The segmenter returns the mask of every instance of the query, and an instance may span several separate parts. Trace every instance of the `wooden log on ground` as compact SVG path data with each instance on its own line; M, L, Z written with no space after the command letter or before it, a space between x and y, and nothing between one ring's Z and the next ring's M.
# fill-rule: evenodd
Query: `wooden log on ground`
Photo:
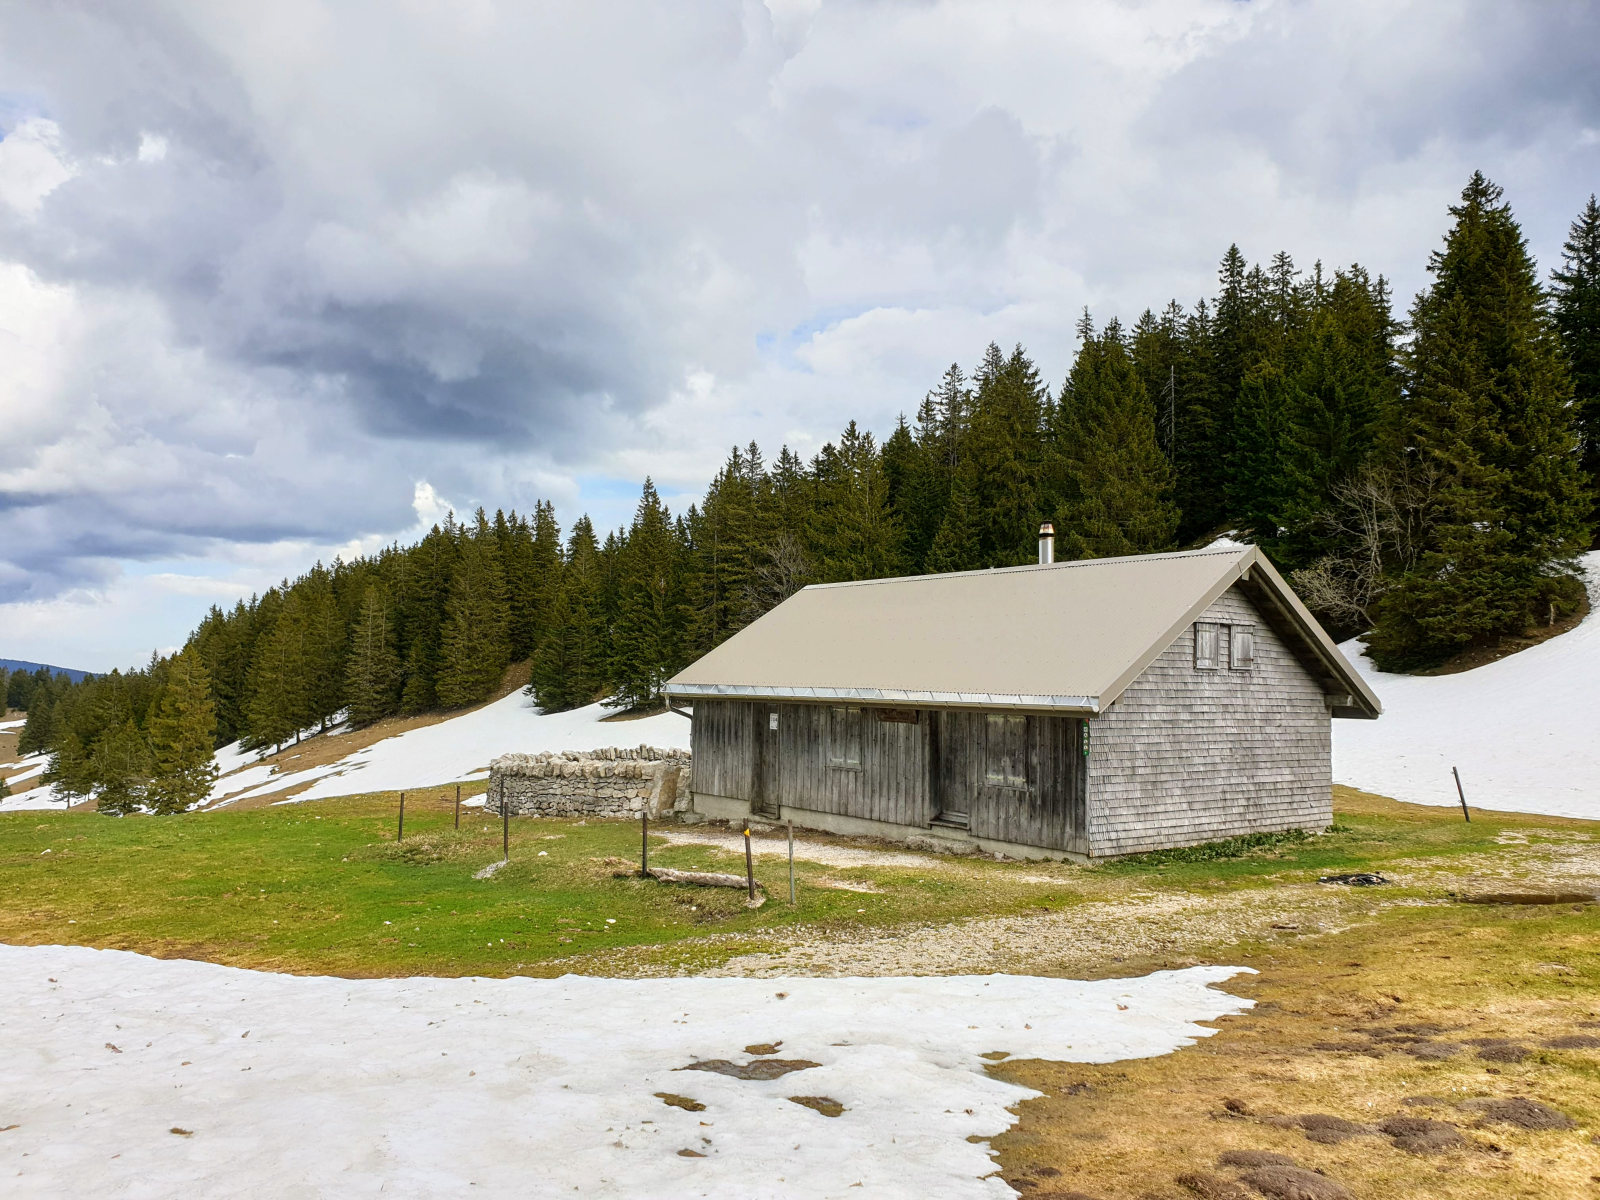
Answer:
M746 876L710 872L678 870L660 867L654 867L644 874L663 882L734 888L745 890L747 886Z

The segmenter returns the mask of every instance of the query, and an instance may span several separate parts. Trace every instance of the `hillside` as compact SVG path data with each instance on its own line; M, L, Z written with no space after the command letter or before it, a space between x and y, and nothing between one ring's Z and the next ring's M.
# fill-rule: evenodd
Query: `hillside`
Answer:
M1458 804L1450 767L1458 767L1470 806L1592 819L1600 818L1600 742L1595 735L1595 715L1600 712L1600 621L1592 614L1572 631L1503 659L1455 675L1397 676L1377 671L1356 640L1340 647L1377 692L1386 710L1376 722L1344 721L1334 722L1334 780L1401 801L1438 805ZM1600 551L1583 558L1592 605L1600 602Z
M92 672L23 660L13 660L6 658L0 658L0 669L11 672L31 673L42 668L54 675L64 675L76 683L93 676Z
M437 786L486 778L489 760L506 753L596 749L606 747L648 745L688 749L689 720L671 712L630 720L605 719L613 712L599 704L546 715L520 690L481 707L436 723L410 728L314 766L296 767L294 760L311 753L320 739L312 739L261 764L234 743L217 752L217 763L223 774L212 791L214 806L227 806L267 796L305 800Z

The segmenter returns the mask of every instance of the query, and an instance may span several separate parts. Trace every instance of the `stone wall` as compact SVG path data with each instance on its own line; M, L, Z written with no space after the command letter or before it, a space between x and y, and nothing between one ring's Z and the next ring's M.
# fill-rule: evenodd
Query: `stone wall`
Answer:
M635 748L611 748L582 752L548 752L536 754L508 754L492 761L485 810L500 814L503 803L513 815L637 818L644 811L654 819L691 809L690 757L687 752L640 745Z

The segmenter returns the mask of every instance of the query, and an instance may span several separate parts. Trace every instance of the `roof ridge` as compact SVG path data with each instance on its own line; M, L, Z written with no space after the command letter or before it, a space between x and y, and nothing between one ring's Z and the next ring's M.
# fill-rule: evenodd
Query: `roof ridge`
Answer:
M997 575L1033 571L1065 569L1171 560L1177 558L1195 558L1209 556L1238 556L1257 549L1253 544L1221 548L1206 547L1200 549L1058 561L1048 564L1031 563L1002 567L982 568L957 572L929 573L832 582L806 585L802 590L816 590L907 582Z

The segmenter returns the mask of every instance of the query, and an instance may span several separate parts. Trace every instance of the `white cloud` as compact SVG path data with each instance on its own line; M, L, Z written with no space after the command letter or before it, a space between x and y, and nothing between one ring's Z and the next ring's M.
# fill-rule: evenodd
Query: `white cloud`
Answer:
M48 195L73 176L74 172L61 155L60 129L56 122L39 116L22 121L6 133L0 144L0 203L25 217L35 216Z
M1404 306L1467 173L1480 166L1503 184L1547 265L1600 168L1592 121L1600 96L1588 51L1600 30L1586 9L1442 4L1184 2L828 5L807 0L553 7L303 0L245 7L184 1L93 9L17 5L0 16L0 68L12 89L0 110L0 417L0 605L82 603L70 620L127 653L180 639L193 615L145 571L155 561L255 587L266 568L293 574L318 556L404 535L427 513L556 501L566 522L588 507L602 528L626 519L645 473L682 507L737 442L813 452L853 417L884 434L953 360L971 365L988 341L1026 344L1053 385L1068 369L1076 314L1087 303L1101 319L1212 292L1217 258L1232 240L1254 259L1288 248L1303 263L1361 261L1392 276ZM0 643L17 627L17 609L0 607Z

